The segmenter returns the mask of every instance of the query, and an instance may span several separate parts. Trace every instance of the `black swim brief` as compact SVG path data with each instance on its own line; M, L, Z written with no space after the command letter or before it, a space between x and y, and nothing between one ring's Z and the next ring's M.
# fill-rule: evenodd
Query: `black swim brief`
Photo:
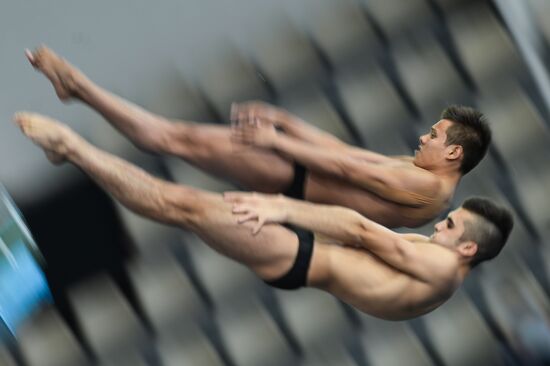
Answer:
M295 162L294 165L294 175L293 180L289 188L283 193L285 196L297 199L304 199L304 189L306 172L306 168L302 165Z
M281 289L292 290L307 286L307 276L313 251L314 237L313 232L306 230L287 224L285 227L294 232L295 232L298 237L299 244L298 251L294 264L288 272L280 278L272 281L264 281L269 285Z

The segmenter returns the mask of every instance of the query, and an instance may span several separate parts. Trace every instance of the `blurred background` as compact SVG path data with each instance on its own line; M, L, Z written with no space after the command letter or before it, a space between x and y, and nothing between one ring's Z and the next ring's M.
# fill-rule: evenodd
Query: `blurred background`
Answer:
M45 273L55 302L32 315L17 331L17 341L7 339L0 347L0 365L44 366L83 365L217 365L240 366L273 365L550 365L550 168L550 80L549 76L550 4L547 0L306 0L296 1L240 0L134 1L24 0L0 3L0 179L19 206L46 261ZM382 321L359 313L328 295L309 288L289 293L268 288L243 267L214 253L193 235L139 218L114 202L72 166L54 167L9 121L16 110L31 110L60 119L98 146L134 162L159 177L219 192L234 187L208 176L177 159L147 155L137 150L96 114L81 104L62 105L47 80L29 67L23 52L44 42L75 65L98 84L147 109L172 118L228 124L230 102L258 98L283 107L352 144L389 154L411 154L419 136L438 120L439 113L447 104L460 103L479 107L491 120L495 140L484 162L464 178L454 199L455 206L472 194L488 196L513 208L517 221L509 243L498 258L474 271L463 287L448 303L426 316L407 322ZM422 233L432 232L432 223L420 229Z

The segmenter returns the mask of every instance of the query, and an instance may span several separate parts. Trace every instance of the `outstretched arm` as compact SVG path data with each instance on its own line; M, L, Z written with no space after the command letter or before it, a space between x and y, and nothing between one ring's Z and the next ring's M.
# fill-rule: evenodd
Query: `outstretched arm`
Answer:
M360 240L357 228L363 218L359 213L344 207L311 203L304 201L292 199L279 194L275 195L239 192L226 192L223 199L233 204L233 212L237 217L238 224L256 219L257 223L252 230L255 235L265 224L274 223L290 223L349 244L357 244Z
M233 203L233 212L238 218L238 222L257 221L256 225L253 229L254 234L258 232L265 223L289 223L303 228L338 240L345 243L362 247L371 252L389 265L420 280L431 283L435 281L446 280L451 267L454 262L450 250L428 242L428 238L422 236L411 234L404 235L396 233L364 217L355 211L343 207L310 203L285 197L281 195L268 195L253 193L228 192L224 196L226 200Z
M235 103L232 105L231 116L232 121L236 122L240 125L245 125L251 121L258 119L271 126L275 126L283 130L285 134L302 142L306 142L319 147L345 152L349 155L374 162L380 162L389 158L387 156L350 145L342 141L335 136L318 128L311 124L283 109L260 101L252 101L243 103Z
M236 140L275 150L280 153L291 157L312 171L342 179L371 192L386 200L400 204L415 207L432 204L439 189L439 181L430 174L417 169L404 169L393 164L384 164L394 159L383 156L373 158L370 152L357 149L330 149L307 143L277 132L274 128L259 121L236 128L233 134Z

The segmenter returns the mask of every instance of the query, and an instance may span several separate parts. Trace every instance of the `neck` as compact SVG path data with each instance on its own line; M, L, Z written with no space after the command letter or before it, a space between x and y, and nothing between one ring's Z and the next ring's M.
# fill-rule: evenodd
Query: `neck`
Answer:
M459 170L454 167L445 166L443 167L438 167L435 169L430 171L433 173L446 179L455 182L455 184L458 184L462 176L462 174Z
M471 269L469 263L461 263L459 270L458 270L460 278L463 280L464 280L466 276L467 276Z

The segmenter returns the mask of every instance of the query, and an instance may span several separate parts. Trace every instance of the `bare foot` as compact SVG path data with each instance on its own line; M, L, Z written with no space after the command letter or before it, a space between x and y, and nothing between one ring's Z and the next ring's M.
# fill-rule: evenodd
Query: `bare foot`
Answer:
M76 79L82 76L81 72L65 60L57 55L50 49L42 45L33 52L27 49L25 52L26 56L33 67L43 73L51 82L60 100L65 101L73 97L77 97L77 86Z
M27 112L20 112L14 115L14 120L21 129L23 133L35 143L43 149L48 159L54 164L60 164L66 160L69 151L68 147L68 143L71 137L74 133L65 125L57 121L41 115Z

